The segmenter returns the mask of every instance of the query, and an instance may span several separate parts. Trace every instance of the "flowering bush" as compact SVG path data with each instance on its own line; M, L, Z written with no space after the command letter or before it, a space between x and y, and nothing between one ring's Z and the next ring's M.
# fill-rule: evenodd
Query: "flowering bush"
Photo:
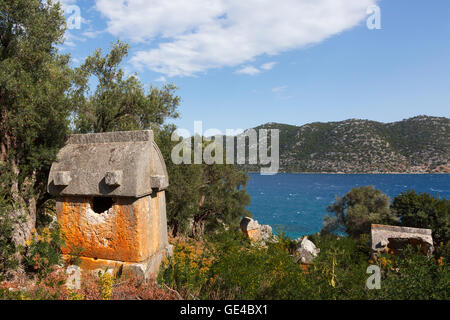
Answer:
M61 248L64 243L64 241L61 236L59 228L57 227L50 229L45 227L40 234L33 232L31 239L27 241L27 246L24 258L25 263L28 268L33 271L36 271L41 277L47 275L52 270L52 266L58 265L62 263Z
M181 293L186 298L198 297L203 288L206 284L210 275L210 270L212 263L212 258L210 253L200 242L196 242L191 240L192 241L177 241L174 246L173 257L170 257L163 262L158 278L159 282L165 284Z
M100 290L100 295L103 300L110 300L115 280L112 274L108 273L107 271L103 272L99 271L98 275Z

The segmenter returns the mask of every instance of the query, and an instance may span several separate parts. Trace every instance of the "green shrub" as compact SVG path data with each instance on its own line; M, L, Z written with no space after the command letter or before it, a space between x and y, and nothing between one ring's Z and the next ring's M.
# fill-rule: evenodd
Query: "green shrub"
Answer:
M9 270L15 269L19 263L16 254L19 249L16 245L12 240L14 230L14 226L19 218L13 218L11 214L12 206L4 201L0 199L0 281L5 273Z
M162 263L158 277L158 282L166 285L177 291L183 296L188 299L197 298L203 288L206 284L209 276L210 276L211 256L206 248L202 244L191 241L179 241L174 245L173 256Z
M290 254L294 254L298 244L297 241L290 238L283 232L281 231L277 231L278 237L278 241L282 248L284 248L285 251Z
M366 271L369 264L370 250L367 244L367 237L363 235L358 239L333 235L313 235L310 238L320 250L318 257L314 260L307 274L308 292L309 299L367 299L367 293L365 287L365 282L368 276Z
M345 299L448 299L448 292L450 275L446 260L423 256L409 248L399 256L384 254L372 261L368 235L362 234L359 238L329 234L322 235L318 234L310 235L309 239L313 241L321 251L309 266L303 266L295 263L292 254L295 241L283 236L279 237L279 242L269 243L264 247L252 243L239 232L229 231L218 234L199 244L177 243L174 256L161 270L159 277L160 281L183 294L185 298L218 299L241 299L245 300L262 299L322 299L326 300ZM368 290L366 282L370 275L367 271L368 266L376 263L381 269L381 289ZM436 249L443 254L449 248L444 247ZM201 262L206 256L208 263Z
M29 270L37 272L41 278L52 271L52 266L59 265L62 261L61 250L60 248L64 245L64 241L61 236L59 227L56 227L51 229L45 228L42 230L41 235L34 233L31 240L28 241L28 246L25 253L24 258L25 263Z
M396 217L391 213L390 206L390 199L383 193L379 190L375 189L371 186L363 186L363 187L351 189L345 196L335 199L337 200L326 209L336 215L331 217L327 215L324 219L325 221L322 233L346 232L348 235L357 237L362 234L370 234L371 224L392 224L396 222Z
M381 285L381 289L377 290L370 290L369 295L370 299L388 299L392 300L397 299L407 300L430 299L440 299L447 300L450 298L449 294L450 282L450 269L446 263L440 263L433 258L425 256L417 252L412 246L408 246L404 251L401 256L382 255L380 264L382 272Z
M400 218L400 224L404 226L432 229L433 237L435 243L440 244L441 242L446 243L450 240L450 200L434 198L430 195L426 193L421 193L417 194L413 189L396 197L395 197L391 206L392 211Z
M438 259L442 259L440 260L444 263L450 263L450 242L445 243L445 244L441 242L438 246L435 247L435 249L434 256Z
M212 274L207 287L208 292L204 292L204 297L218 299L297 299L301 292L300 288L303 284L302 277L302 271L289 254L285 243L269 243L267 248L260 247L252 244L240 234L224 233L212 243L212 249L214 260L211 270Z

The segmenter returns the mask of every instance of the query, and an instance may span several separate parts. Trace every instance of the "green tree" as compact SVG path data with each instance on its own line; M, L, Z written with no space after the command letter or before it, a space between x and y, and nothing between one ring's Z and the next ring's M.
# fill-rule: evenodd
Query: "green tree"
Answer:
M35 225L37 208L44 199L48 170L58 150L65 141L68 125L68 118L71 108L71 101L68 94L71 86L72 72L69 66L69 57L58 53L56 45L62 43L65 30L65 20L59 5L50 1L30 0L20 0L10 1L0 0L0 178L0 188L5 201L15 203L8 215L12 220L21 222L14 224L13 240L17 244L24 245Z
M237 169L234 165L228 164L211 164L213 165L203 164L203 184L200 190L201 195L198 212L193 216L193 231L194 235L202 236L205 231L212 231L221 228L230 226L234 227L238 226L242 216L249 216L250 214L246 209L250 202L250 198L245 189L248 177L244 172Z
M163 126L165 119L178 117L177 108L181 100L175 93L176 87L171 84L158 88L150 87L150 92L146 93L143 85L135 75L126 78L119 65L128 54L128 45L118 41L112 47L111 51L103 56L101 50L96 50L92 56L88 57L82 66L76 70L77 88L73 97L77 100L78 107L74 116L75 131L81 133L126 130L154 129L155 139L161 150L167 166L170 184L167 193L167 211L168 223L173 235L184 233L200 236L207 230L213 229L221 225L237 224L242 215L249 215L245 207L249 202L249 198L245 191L247 176L232 165L181 164L176 166L171 159L171 150L178 143L171 140L171 135L176 128L172 125ZM88 85L93 76L98 83L95 92L90 96Z
M203 176L203 169L202 165L196 164L182 164L175 165L171 160L171 154L172 148L178 143L171 140L172 133L177 129L174 125L165 125L156 135L156 141L166 162L166 165L169 177L169 185L166 196L166 203L167 219L170 231L173 236L180 234L186 234L190 232L192 225L192 218L198 210L200 199L200 189L202 185Z
M392 211L400 218L401 225L409 227L427 228L432 229L434 241L438 244L441 242L446 243L450 240L450 200L433 198L432 196L426 193L421 193L417 194L413 189L396 197L395 197L391 206Z
M324 218L325 222L322 232L328 232L343 231L352 236L358 236L362 234L370 233L371 224L391 224L396 222L396 218L391 212L389 207L390 203L390 199L383 193L379 190L375 189L371 186L364 186L359 188L354 188L341 198L337 198L335 202L328 207L327 211L336 214L332 218L328 215Z
M127 77L119 66L128 53L128 45L119 41L112 45L111 51L102 57L102 51L98 49L86 59L83 65L76 70L77 78L77 88L75 98L77 99L78 105L75 115L75 123L76 131L80 133L118 131L146 129L156 126L162 125L165 119L178 117L176 110L180 102L180 98L174 94L176 87L172 84L164 85L161 89L151 86L148 94L135 74ZM89 94L89 79L98 82L94 94Z
M167 213L168 223L173 235L182 234L189 234L199 237L203 235L205 231L212 231L225 226L238 226L241 217L250 215L246 208L251 200L245 189L248 177L244 172L237 169L235 165L217 164L174 164L171 159L172 148L180 141L171 141L172 133L176 130L175 125L166 126L156 135L158 144L166 161L170 182L167 192ZM202 142L204 147L211 142ZM193 152L191 152L191 159L193 162Z
M7 271L13 269L18 265L18 261L16 255L15 255L18 249L16 244L11 240L14 234L14 225L15 221L10 217L10 213L13 209L13 205L3 200L0 199L0 281Z

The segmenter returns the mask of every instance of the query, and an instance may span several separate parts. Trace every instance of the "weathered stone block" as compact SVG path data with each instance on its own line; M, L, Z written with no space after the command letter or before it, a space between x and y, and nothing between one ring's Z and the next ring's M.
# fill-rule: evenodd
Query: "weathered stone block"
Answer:
M167 234L167 226L165 208L165 195L163 191L158 193L137 199L129 198L113 198L112 208L100 213L93 211L93 197L65 197L57 201L57 218L66 237L66 245L63 249L63 253L68 254L72 248L83 248L83 255L91 258L116 260L120 261L137 262L145 261L147 258L168 245Z
M147 129L143 131L120 132L80 135L72 135L65 147L61 149L57 156L57 161L52 164L48 182L48 191L56 197L57 201L56 209L58 222L66 238L66 246L62 249L66 257L75 249L82 249L81 268L90 271L109 268L116 273L127 271L142 277L157 272L163 255L167 252L168 243L166 213L165 189L168 185L167 171L161 154L153 139L153 133Z
M295 261L304 264L311 264L315 257L319 254L320 250L320 249L316 247L314 243L311 241L305 236L298 244L297 248L294 255Z
M419 248L425 254L431 254L434 250L432 234L432 230L420 228L404 227L386 225L372 224L371 227L372 250L376 252L390 249L396 252L400 251L405 248L407 244L411 244Z
M47 190L50 194L64 196L104 196L133 197L137 198L151 194L155 190L164 190L168 185L168 175L162 154L154 141L152 131L144 130L145 131L117 132L81 135L72 135L65 146L60 150L57 156L57 161L53 163L49 175ZM108 185L106 177L108 172L122 171L122 179L119 187ZM62 189L59 183L59 172L70 172L71 180ZM112 174L117 178L117 174ZM159 177L154 179L151 177Z
M81 289L81 268L75 265L71 265L67 267L66 272L68 276L66 280L66 287L69 289L73 290L77 290Z
M272 228L268 225L260 225L257 221L253 219L248 217L244 217L241 221L240 226L243 233L251 240L256 242L261 241L263 242L271 240L274 237L272 232Z

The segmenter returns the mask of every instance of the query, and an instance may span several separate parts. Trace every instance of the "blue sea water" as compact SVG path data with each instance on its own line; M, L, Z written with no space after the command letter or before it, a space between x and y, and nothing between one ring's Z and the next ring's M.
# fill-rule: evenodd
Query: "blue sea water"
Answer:
M323 225L323 219L327 213L326 207L333 202L336 196L344 196L351 188L371 185L387 194L391 199L403 192L413 188L416 192L425 192L435 196L450 198L450 174L444 174L322 174L294 174L282 173L270 176L251 173L247 191L251 198L251 202L248 209L260 224L268 224L275 230L282 230L290 237L295 238L301 235L319 232Z

